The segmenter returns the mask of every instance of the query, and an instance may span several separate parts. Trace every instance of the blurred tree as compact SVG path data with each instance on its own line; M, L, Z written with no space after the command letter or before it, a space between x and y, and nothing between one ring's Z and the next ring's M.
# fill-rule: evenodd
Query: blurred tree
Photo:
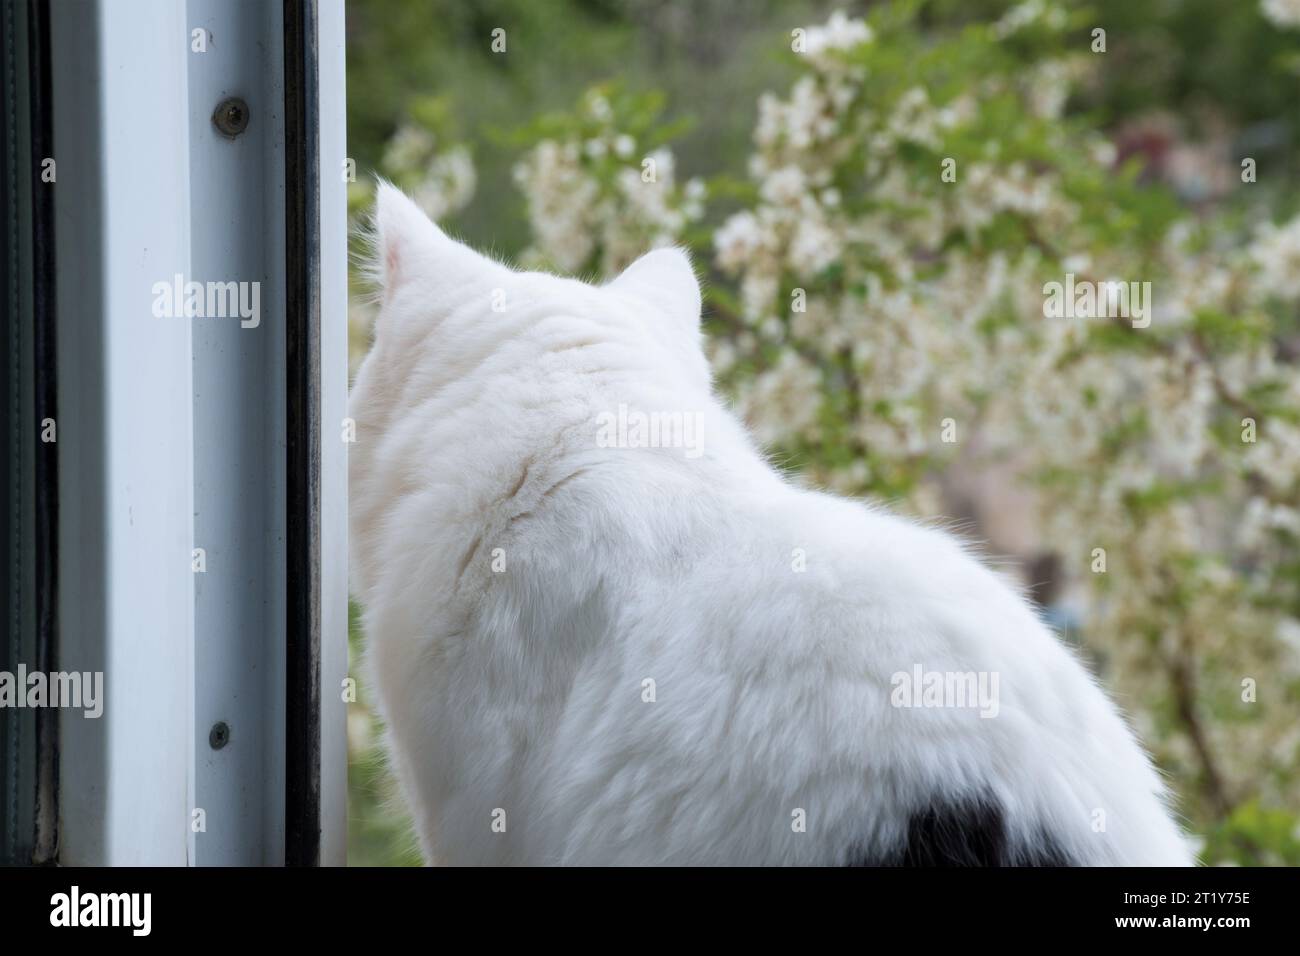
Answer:
M1253 2L1097 0L1086 8L1047 0L931 0L841 4L729 0L498 0L476 4L371 0L349 5L349 139L360 166L394 178L471 242L551 269L608 276L640 248L673 240L691 245L710 274L707 311L715 369L758 433L791 467L841 491L885 496L922 515L966 511L962 476L997 474L1034 510L1034 584L1120 693L1180 794L1209 862L1300 863L1300 374L1300 207L1299 26ZM1150 329L1096 315L1073 322L1044 316L1043 283L1065 276L1153 280L1160 319ZM382 768L368 714L359 704L355 745L367 780L355 793L366 859L412 858L371 784ZM651 155L667 175L641 189L640 164ZM363 349L368 309L357 306L355 344ZM491 52L491 31L506 28L507 54ZM807 27L805 55L790 52L795 27ZM1106 53L1089 51L1095 27L1106 29ZM1258 180L1243 183L1242 158L1256 161ZM941 440L942 422L951 420L962 441Z

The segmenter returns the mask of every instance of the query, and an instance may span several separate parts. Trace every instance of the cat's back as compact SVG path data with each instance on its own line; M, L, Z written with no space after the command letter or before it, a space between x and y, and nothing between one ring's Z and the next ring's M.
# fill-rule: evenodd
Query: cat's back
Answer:
M564 743L552 766L582 765L590 791L568 779L556 790L601 805L614 793L672 814L674 794L691 793L704 827L675 828L652 852L645 847L611 859L694 860L751 847L754 862L920 862L1039 863L1187 863L1188 853L1162 802L1162 785L1126 725L1081 664L1041 622L1020 593L952 536L859 503L783 486L783 490L699 487L692 508L720 511L681 522L678 565L643 566L615 590L604 664L588 673L612 692L580 694L564 717ZM752 817L738 816L724 795L744 792ZM971 845L935 845L936 834L964 833ZM627 763L626 753L654 753L653 766Z

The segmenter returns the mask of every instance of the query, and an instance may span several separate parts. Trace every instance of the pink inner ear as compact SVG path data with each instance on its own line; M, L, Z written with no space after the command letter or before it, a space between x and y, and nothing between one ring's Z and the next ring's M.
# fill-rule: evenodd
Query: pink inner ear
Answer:
M384 253L384 274L383 279L384 295L386 299L398 284L400 259L398 244L395 238L391 236L385 236L383 241Z

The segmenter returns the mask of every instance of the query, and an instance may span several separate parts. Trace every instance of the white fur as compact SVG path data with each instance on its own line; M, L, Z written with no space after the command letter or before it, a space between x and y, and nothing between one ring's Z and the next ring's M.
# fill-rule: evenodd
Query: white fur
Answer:
M712 389L700 343L698 286L686 256L674 250L653 251L607 286L511 270L446 237L400 192L383 185L378 206L379 269L385 291L374 343L350 398L359 438L351 451L353 589L364 605L371 669L398 776L430 862L464 864L827 864L886 857L903 841L909 816L937 801L989 793L1001 804L1013 839L1030 844L1045 832L1076 861L1097 864L1186 864L1190 854L1166 807L1158 776L1113 705L1016 592L948 536L859 502L794 487L769 466ZM920 664L928 671L995 671L1001 695L996 718L962 708L906 709L891 706L891 676ZM600 448L596 421L620 406L703 414L703 455L688 457L681 448ZM654 680L655 702L643 700L646 680Z

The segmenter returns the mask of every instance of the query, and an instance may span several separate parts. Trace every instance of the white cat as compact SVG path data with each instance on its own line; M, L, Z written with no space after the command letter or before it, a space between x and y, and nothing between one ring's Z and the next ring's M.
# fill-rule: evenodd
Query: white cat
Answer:
M429 862L458 864L1188 864L1192 856L1168 810L1160 779L1112 704L1015 591L948 536L859 502L799 488L773 470L712 389L700 343L700 288L684 253L652 251L607 286L512 270L446 237L399 191L383 185L377 204L377 268L384 296L372 346L350 398L359 438L351 450L352 582L364 610L372 674L396 769Z

